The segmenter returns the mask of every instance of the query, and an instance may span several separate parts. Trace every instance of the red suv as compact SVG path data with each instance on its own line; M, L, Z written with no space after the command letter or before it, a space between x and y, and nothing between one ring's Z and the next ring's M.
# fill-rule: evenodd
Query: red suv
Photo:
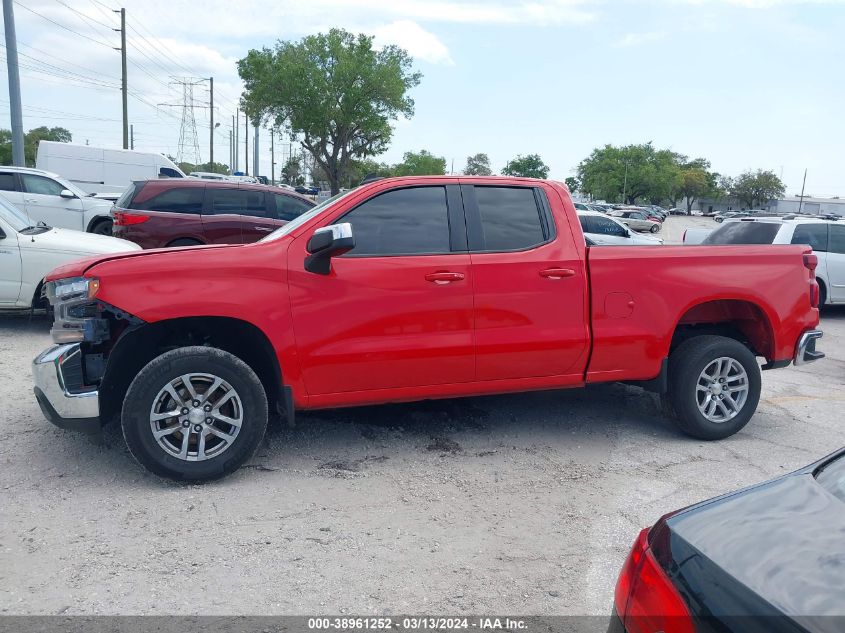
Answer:
M114 221L113 235L136 243L146 249L204 244L231 244L255 242L314 206L314 202L303 196L269 186L221 181L179 179L175 180L150 180L133 183L115 204L111 212Z

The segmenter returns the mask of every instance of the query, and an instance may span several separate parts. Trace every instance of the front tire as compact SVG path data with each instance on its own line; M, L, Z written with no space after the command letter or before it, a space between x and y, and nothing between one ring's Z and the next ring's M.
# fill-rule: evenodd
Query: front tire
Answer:
M761 387L760 367L754 354L743 344L727 337L706 335L694 337L684 342L669 356L669 390L667 394L669 409L675 413L675 421L680 430L689 435L703 440L714 440L726 438L738 432L747 424L755 412L759 402Z
M121 421L124 437L131 453L139 463L157 475L176 480L203 481L221 478L236 470L253 455L265 433L268 419L268 401L261 381L250 367L234 355L216 348L195 346L175 349L158 356L145 366L133 380L127 392L122 409Z

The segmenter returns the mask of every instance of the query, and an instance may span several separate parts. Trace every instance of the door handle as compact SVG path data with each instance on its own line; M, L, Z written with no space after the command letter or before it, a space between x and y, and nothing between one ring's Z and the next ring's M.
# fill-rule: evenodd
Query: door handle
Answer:
M274 230L276 228L259 226L254 226L253 228L258 231L265 232L270 232Z
M462 280L466 277L463 273L455 272L441 271L441 272L430 273L425 275L425 280L438 284L445 284Z
M575 270L571 269L563 268L550 268L539 271L539 275L542 277L556 280L564 278L571 277L575 275Z
M38 200L36 199L25 198L25 202L28 203L38 203Z

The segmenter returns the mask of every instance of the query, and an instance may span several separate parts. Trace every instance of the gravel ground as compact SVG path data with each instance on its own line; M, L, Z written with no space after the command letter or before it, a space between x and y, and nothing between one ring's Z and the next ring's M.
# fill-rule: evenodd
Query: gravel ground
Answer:
M842 445L841 410L845 401L845 308L823 313L825 361L808 366L765 373L760 410L742 433L721 442L706 443L681 436L661 418L655 398L637 388L610 384L587 389L341 410L299 415L295 429L274 423L252 463L226 480L206 485L175 485L147 474L129 455L118 430L109 428L102 446L45 422L31 394L30 360L50 342L44 318L0 316L0 398L5 436L0 446L0 614L436 614L509 613L541 615L608 614L617 572L637 532L670 510L781 474L819 458ZM684 226L713 223L707 218L670 218L664 230L668 240L679 239Z

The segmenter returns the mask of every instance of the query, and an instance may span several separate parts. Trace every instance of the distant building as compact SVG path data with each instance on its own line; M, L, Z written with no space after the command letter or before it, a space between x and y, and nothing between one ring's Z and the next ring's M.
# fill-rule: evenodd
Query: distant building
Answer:
M802 204L800 196L788 196L781 199L771 201L761 208L774 213L798 213L800 207L801 213L814 214L834 214L845 217L845 199L833 198L818 198L805 196ZM704 212L721 213L721 212L746 210L748 207L735 198L724 198L717 200L705 198L694 201L692 209ZM683 203L679 206L684 207Z

